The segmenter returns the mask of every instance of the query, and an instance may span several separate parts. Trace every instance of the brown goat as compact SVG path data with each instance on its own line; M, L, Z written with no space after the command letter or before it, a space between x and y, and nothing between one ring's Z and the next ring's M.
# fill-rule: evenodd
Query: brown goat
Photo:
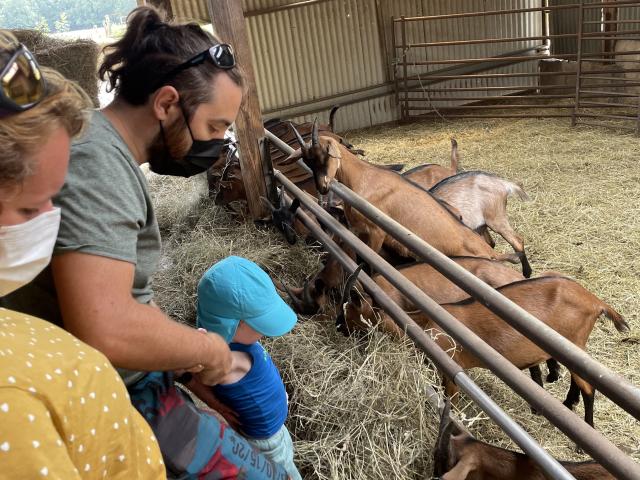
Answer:
M509 196L516 195L522 200L529 200L528 196L520 186L489 173L480 171L468 171L447 178L435 185L430 191L436 198L451 206L461 215L463 223L473 230L484 236L488 235L487 227L502 236L513 248L520 258L524 277L529 278L532 271L525 252L523 237L514 231L508 220L507 211L507 200Z
M317 190L323 194L328 193L330 181L336 179L447 256L471 256L518 262L519 258L512 254L498 254L475 232L464 225L428 192L391 171L385 170L358 158L332 138L325 137L319 138L317 129L313 131L311 145L307 145L299 136L301 148L289 157L289 162L294 162L302 158L313 172ZM404 257L414 257L411 251L349 205L345 205L345 215L351 230L374 251L379 252L384 245Z
M566 338L580 348L585 350L587 341L597 319L602 315L612 320L617 330L621 332L628 331L628 326L625 320L613 309L575 281L562 277L543 277L516 282L499 288L499 292ZM499 353L520 369L532 367L550 358L550 355L507 324L474 298L456 303L442 305L446 310L469 328ZM593 406L595 390L592 385L571 371L571 386L564 402L565 406L572 409L578 403L581 392L585 407L585 421L593 427ZM436 337L436 342L446 351L454 346L452 340L441 331L426 315L418 314L413 318L426 328L431 328ZM465 369L485 366L482 362L465 349L456 346L453 355L454 360ZM450 395L457 393L457 386L445 378L446 391Z
M617 330L622 332L628 330L628 325L619 314L575 281L559 276L548 276L511 283L497 289L500 293L549 326L583 350L597 319L602 315L612 320ZM443 304L442 307L518 368L522 369L534 367L551 358L549 354L514 329L475 299L470 298L456 303ZM459 346L422 312L409 312L415 323L430 331L433 338L444 351L452 351L452 358L464 369L487 366L469 351ZM571 371L571 386L563 404L572 409L578 402L581 392L585 405L585 421L593 427L593 404L595 389L587 382ZM445 390L450 397L457 393L457 386L445 377ZM359 296L351 296L350 302L358 308Z
M447 400L441 415L438 438L434 451L434 461L433 478L444 480L542 480L548 478L536 463L523 453L516 452L493 446L478 440L466 432L460 431L450 417L450 402ZM616 478L599 464L593 461L584 462L560 462L563 467L578 480L612 480Z
M336 321L338 330L346 334L354 330L365 328L375 324L383 331L397 337L405 335L394 321L382 309L378 308L370 297L365 292L352 301L348 301L356 276L352 275L347 281L339 315ZM439 304L454 303L469 298L469 295L427 263L418 263L398 268L399 272L430 297ZM525 279L519 272L497 261L472 257L453 257L452 260L489 285L496 288ZM378 274L371 277L389 297L406 312L418 308L383 276ZM559 364L553 359L548 359L547 364L549 372L546 382L555 382L559 377ZM539 385L543 385L541 372L538 366L534 366L529 369L532 377ZM559 275L555 272L548 272L541 275Z
M338 328L350 331L368 327L375 323L380 330L397 337L405 335L392 319L381 309L377 307L372 299L364 292L350 301L346 295L351 295L355 278L352 274L348 279L343 300L344 317L339 319ZM438 304L453 303L469 298L469 295L427 263L417 263L398 268L398 271ZM523 276L517 271L497 261L473 257L452 257L452 260L489 285L495 288L517 281L523 280ZM381 289L397 304L405 311L411 311L417 308L412 301L406 297L382 275L376 274L372 278ZM378 316L380 321L376 322Z
M459 166L457 143L455 139L451 139L451 155L450 166L446 167L436 164L426 164L420 165L402 173L403 177L407 178L428 190L435 185L446 178L457 174Z

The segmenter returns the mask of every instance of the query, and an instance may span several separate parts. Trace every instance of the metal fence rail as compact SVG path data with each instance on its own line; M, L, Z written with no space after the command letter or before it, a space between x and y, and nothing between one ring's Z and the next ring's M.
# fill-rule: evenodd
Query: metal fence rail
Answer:
M640 478L640 466L619 450L598 432L590 427L547 392L490 347L360 241L356 236L321 208L312 197L300 190L283 175L276 171L276 179L330 230L360 255L457 341L488 365L494 373L567 435L619 478L631 479ZM439 252L347 188L335 181L330 186L333 192L422 257L453 282L476 298L575 372L579 374L634 416L640 419L640 390L587 355L566 339ZM379 295L369 281L364 279L364 286L397 323L436 364L465 391L474 389L470 386L458 383L460 372L443 360L440 352L432 356L430 344L424 341L422 334L415 331L415 324L406 322L396 305ZM331 245L327 248L351 272L354 268L354 263ZM327 236L311 221L304 223L315 236L326 241ZM294 150L287 145L279 145L288 154Z
M360 272L358 278L364 288L407 334L413 341L417 347L425 353L440 371L449 376L460 389L464 392L525 452L553 479L575 479L529 435L525 430L510 417L482 390L467 375L410 317L364 272ZM297 216L319 242L320 241L331 255L338 260L347 272L352 273L356 270L357 266L353 260L329 237L311 217L298 209ZM305 192L293 190L291 194L300 197ZM289 199L285 198L289 205Z
M640 135L640 89L625 80L624 76L631 75L636 82L640 76L633 73L640 65L637 51L614 53L615 41L621 39L630 40L639 39L640 30L635 30L640 20L615 18L599 13L612 8L638 7L640 2L591 2L584 0L565 5L548 6L546 0L540 0L540 7L493 10L413 17L393 18L394 45L394 82L401 121L430 117L453 118L488 118L569 117L575 125L582 116L607 118L592 110L614 110L620 119L635 121ZM446 25L447 20L467 20L526 15L524 22L532 22L531 15L537 15L535 30L528 35L487 32L485 36L476 34L476 38L446 38L441 41L425 41L411 38L418 30L410 25L422 23L426 31ZM553 33L548 30L556 15L562 15L565 23L569 18L575 25L574 33ZM552 55L551 46L557 41L575 43L576 49ZM486 47L487 56L470 56L465 49L470 46ZM493 53L500 47L506 51L509 44L530 46L527 50L507 51L499 55ZM580 102L581 98L602 98L601 104ZM592 89L596 86L606 91L596 95L580 91ZM612 97L616 99L626 98L625 103L607 102ZM498 112L504 110L524 110L517 114ZM460 95L462 87L470 94ZM607 72L608 77L593 78ZM446 47L449 56L442 57ZM545 90L552 90L551 95L545 95ZM481 116L476 110L486 110ZM460 70L451 73L451 68Z

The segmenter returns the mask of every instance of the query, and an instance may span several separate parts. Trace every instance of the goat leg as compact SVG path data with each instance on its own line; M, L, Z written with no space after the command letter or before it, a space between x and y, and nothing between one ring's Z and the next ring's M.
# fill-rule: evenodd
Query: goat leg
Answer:
M527 258L526 254L523 249L523 251L518 253L520 257L520 261L522 265L522 269L523 275L526 278L530 278L532 273L532 269Z
M551 358L546 361L548 370L548 374L546 378L546 383L553 383L559 379L559 375L560 367L558 362L555 359Z
M563 403L565 406L572 411L579 401L580 394L580 390L574 379L572 374L570 387L568 391L567 396Z

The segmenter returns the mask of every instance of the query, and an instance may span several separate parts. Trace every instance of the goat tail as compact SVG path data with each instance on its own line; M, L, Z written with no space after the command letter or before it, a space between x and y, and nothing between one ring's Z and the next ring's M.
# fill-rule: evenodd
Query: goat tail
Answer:
M603 315L612 321L616 329L617 330L622 333L629 332L630 328L627 322L622 316L606 303L602 302L601 309L601 315Z
M457 173L459 170L460 165L459 164L458 145L456 140L453 138L451 138L451 147L450 164L450 168L452 171Z
M340 107L342 106L340 105L336 105L331 108L329 116L329 127L331 132L335 132L335 124L334 119L335 121L335 115Z
M506 189L509 197L515 195L522 201L529 201L530 198L521 185L510 182L506 180L503 180L503 183Z

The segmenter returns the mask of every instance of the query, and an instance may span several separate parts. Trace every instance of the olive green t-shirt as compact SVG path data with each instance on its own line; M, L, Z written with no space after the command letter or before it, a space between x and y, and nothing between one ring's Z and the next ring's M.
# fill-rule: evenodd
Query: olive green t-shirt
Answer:
M54 200L54 204L61 208L62 218L54 255L75 252L101 256L129 262L136 265L131 294L140 303L149 303L153 297L151 278L157 268L160 257L161 244L159 230L149 194L146 178L129 149L111 123L101 112L95 111L92 115L90 125L86 133L72 145L69 168L64 187ZM50 269L46 269L34 282L2 300L4 306L48 320L63 327ZM121 372L127 384L142 376L136 372Z

